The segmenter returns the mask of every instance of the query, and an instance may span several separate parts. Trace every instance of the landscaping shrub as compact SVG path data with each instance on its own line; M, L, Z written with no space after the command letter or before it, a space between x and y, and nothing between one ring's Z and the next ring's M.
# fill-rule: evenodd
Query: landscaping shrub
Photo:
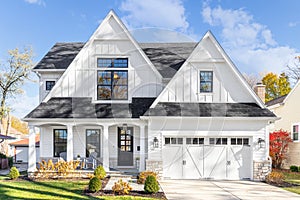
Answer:
M269 183L273 183L278 184L283 183L284 176L283 173L275 171L272 171L266 178L266 182Z
M149 171L145 171L143 172L142 172L139 174L137 182L140 184L144 184L147 177L150 175L154 176L156 179L157 181L158 177L158 174L155 172Z
M144 187L144 191L147 193L157 193L159 191L159 187L158 183L156 179L153 175L149 175L146 179Z
M94 192L98 192L102 187L102 183L100 179L96 177L92 177L94 178L90 179L89 184L89 191Z
M57 176L57 175L66 177L67 176L71 173L70 172L74 171L80 163L80 161L68 161L70 162L63 161L59 161L56 163L54 165L51 159L47 162L44 160L41 161L43 162L39 162L39 167L38 172L42 172L41 175L44 178L53 178Z
M97 167L94 171L95 178L96 177L97 177L102 180L106 177L106 172L103 166L101 165Z
M13 180L18 178L20 175L20 174L17 168L16 167L12 167L10 170L9 175L10 179L14 179Z
M298 172L298 167L294 165L293 165L291 166L290 167L290 171L293 172Z
M129 194L129 193L132 189L132 188L129 184L129 183L121 181L123 180L121 179L119 180L117 181L119 182L115 182L113 187L112 188L113 192L118 194L121 195Z

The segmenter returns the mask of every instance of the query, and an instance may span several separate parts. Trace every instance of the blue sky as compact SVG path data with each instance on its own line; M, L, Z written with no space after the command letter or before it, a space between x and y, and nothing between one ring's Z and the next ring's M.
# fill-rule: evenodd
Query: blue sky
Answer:
M242 0L208 0L204 1L172 0L149 0L145 1L135 0L75 0L11 0L9 1L1 1L0 8L0 61L4 62L7 55L7 50L19 47L32 46L35 54L34 61L38 62L56 42L87 41L99 25L110 9L114 9L117 14L132 32L138 41L166 42L200 40L207 30L211 30L241 72L249 73L265 73L271 71L278 73L284 71L286 65L300 50L300 14L299 9L300 1L296 0L277 1L265 0L252 0L248 1ZM14 100L9 100L13 108L13 114L19 117L23 117L34 107L38 105L38 83L29 83L24 86L25 93Z

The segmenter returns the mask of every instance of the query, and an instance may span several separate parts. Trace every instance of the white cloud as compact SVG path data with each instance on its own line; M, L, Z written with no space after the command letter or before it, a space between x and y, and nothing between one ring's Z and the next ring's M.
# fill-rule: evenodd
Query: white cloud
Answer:
M42 0L25 0L25 2L32 4L36 4L45 6L45 2Z
M300 22L298 21L294 22L289 22L288 25L290 27L296 27Z
M134 0L124 0L121 4L120 10L128 14L121 19L131 28L152 27L163 27L168 29L177 30L183 32L187 32L189 27L189 23L187 21L185 14L185 9L181 0L163 0L165 1L157 0L150 0L146 1Z
M222 31L221 35L222 39L222 44L228 53L233 59L241 71L248 72L257 72L255 73L272 71L278 73L282 71L288 61L297 51L291 47L278 45L273 36L271 30L264 25L256 22L253 16L243 9L239 9L235 10L231 9L224 9L219 6L215 8L211 8L208 4L204 4L202 11L202 14L204 21L212 26L216 26L220 27Z

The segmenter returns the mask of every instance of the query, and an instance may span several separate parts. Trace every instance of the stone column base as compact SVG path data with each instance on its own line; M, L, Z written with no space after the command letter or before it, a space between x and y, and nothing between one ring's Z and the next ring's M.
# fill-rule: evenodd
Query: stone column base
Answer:
M256 181L265 181L266 176L270 173L272 169L271 168L271 161L267 160L265 161L253 161L253 180Z
M160 178L162 178L163 172L163 166L162 161L158 160L146 160L146 171L152 171L157 173Z

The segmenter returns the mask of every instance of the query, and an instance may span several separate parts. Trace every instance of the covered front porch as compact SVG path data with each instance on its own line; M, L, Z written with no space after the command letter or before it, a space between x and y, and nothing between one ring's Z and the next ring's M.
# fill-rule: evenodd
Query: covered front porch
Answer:
M29 173L37 171L36 158L36 151L34 139L36 134L40 133L40 156L39 161L53 159L63 159L67 161L75 160L79 159L84 162L88 159L94 159L94 162L89 165L83 164L82 169L87 169L91 170L99 165L103 165L106 171L114 171L118 170L123 171L124 169L141 171L145 171L145 160L147 156L147 127L145 121L134 119L88 120L59 120L59 122L53 119L45 121L33 121L29 122L30 131L29 134L29 150L28 171Z

